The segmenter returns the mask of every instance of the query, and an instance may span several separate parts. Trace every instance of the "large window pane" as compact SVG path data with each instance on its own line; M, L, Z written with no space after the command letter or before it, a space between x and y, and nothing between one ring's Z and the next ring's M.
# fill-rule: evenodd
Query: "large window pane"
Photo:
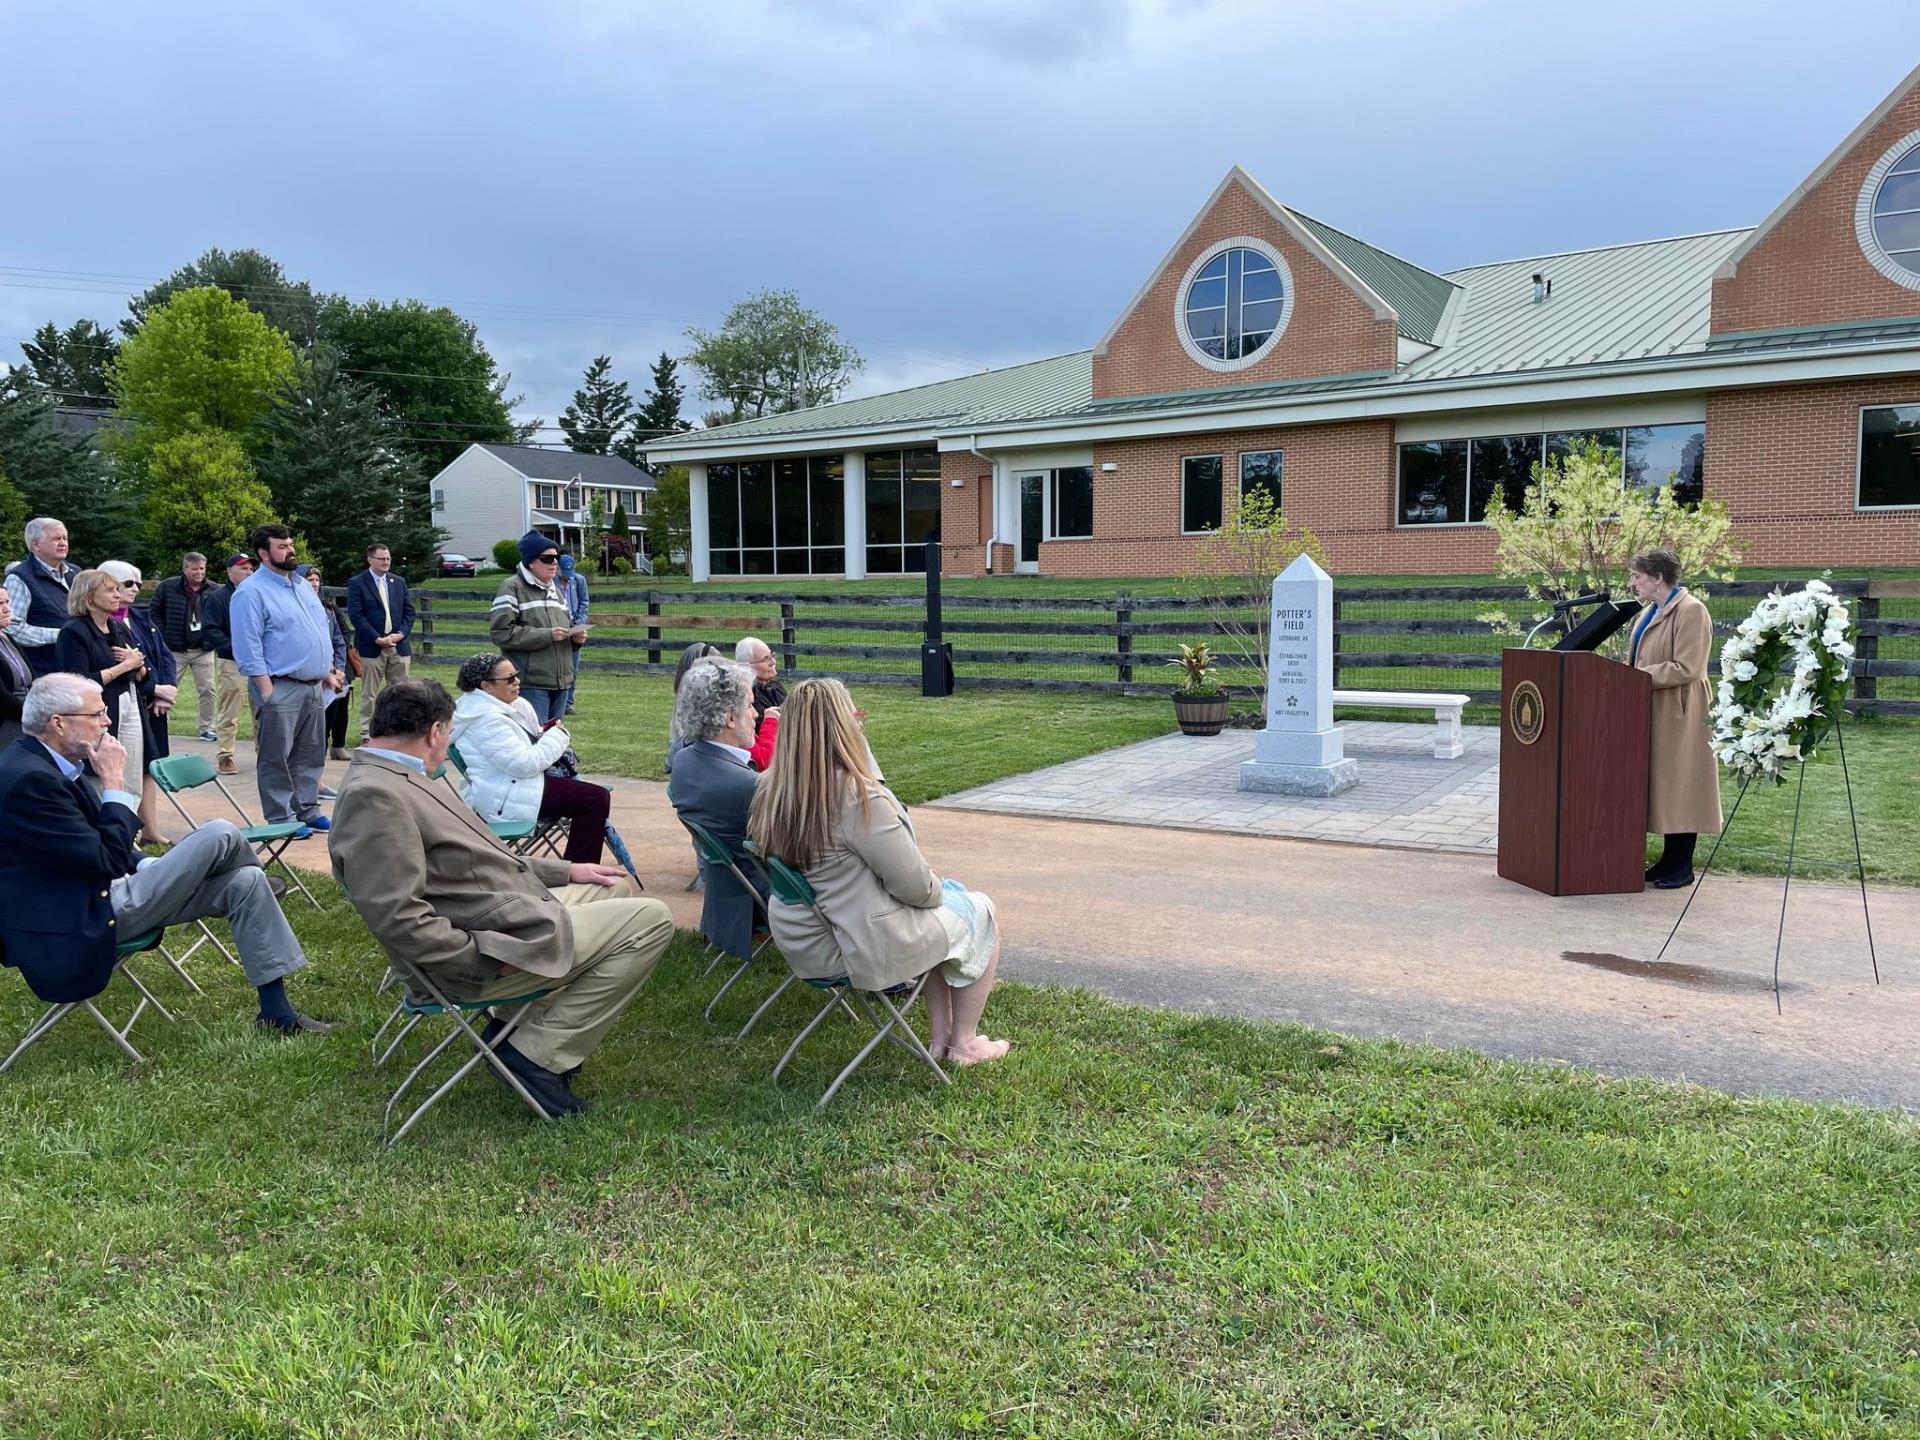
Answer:
M743 547L771 547L773 543L773 493L770 462L750 461L740 463L740 498Z
M898 480L901 476L901 453L897 451L869 453L866 457L866 473L869 484L875 481Z
M783 548L775 551L777 573L784 575L805 575L810 573L809 552L804 548Z
M1548 433L1545 438L1545 452L1548 463L1562 466L1571 454L1583 450L1590 444L1597 444L1612 455L1617 466L1622 453L1622 432L1616 428Z
M1485 519L1493 496L1499 495L1507 509L1518 512L1524 508L1526 490L1531 483L1533 467L1541 461L1542 441L1538 433L1477 438L1470 445L1470 492L1469 519L1477 522Z
M1920 405L1903 405L1863 410L1858 504L1861 508L1920 505Z
M812 574L843 574L846 568L844 547L817 547L811 552L812 560Z
M1626 431L1625 475L1627 485L1651 492L1659 491L1671 478L1676 501L1697 505L1703 496L1705 426L1702 422L1633 427Z
M869 545L867 549L867 569L870 574L897 574L901 572L901 547L897 545Z
M775 525L775 543L782 548L808 543L808 490L807 463L804 458L776 460L773 467Z
M844 543L844 460L838 456L812 458L810 462L811 522L811 543L816 546L826 545L839 546ZM841 564L832 568L843 569L845 565Z
M1243 452L1240 457L1240 497L1244 501L1250 492L1259 491L1267 495L1273 511L1278 512L1282 509L1282 451L1275 450L1259 452Z
M938 478L932 480L918 479L906 481L904 539L910 545L923 545L930 532L937 537L939 532L941 492Z
M1053 519L1053 534L1055 538L1090 538L1093 533L1093 469L1089 466L1061 468L1054 474Z
M709 544L713 549L737 549L740 543L740 513L736 467L729 462L708 466Z
M730 549L710 550L709 561L710 573L715 576L732 576L740 573L740 555L738 549Z
M1460 523L1467 519L1466 490L1468 443L1463 439L1402 444L1399 448L1400 476L1399 524L1405 525Z
M742 551L742 573L749 575L770 575L775 573L774 564L774 552L769 549L750 549Z
M940 475L940 464L937 450L932 449L904 451L901 456L903 479L938 479Z
M1182 464L1181 505L1181 528L1185 533L1219 528L1222 517L1222 456L1187 457Z
M876 480L869 476L866 493L866 537L869 545L892 543L896 545L902 540L901 485L898 479Z

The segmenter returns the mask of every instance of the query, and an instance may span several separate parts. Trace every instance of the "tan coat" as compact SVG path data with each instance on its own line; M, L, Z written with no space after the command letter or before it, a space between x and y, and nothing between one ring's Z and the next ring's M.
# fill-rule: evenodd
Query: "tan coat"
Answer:
M341 785L329 840L331 868L370 931L389 953L435 970L435 979L464 988L497 980L502 963L539 976L562 978L574 968L573 926L565 907L549 888L567 885L570 867L562 859L521 857L506 850L449 784L391 760L358 749Z
M891 792L882 788L868 800L849 797L834 820L831 846L804 872L830 925L830 934L808 908L787 906L776 897L770 901L769 918L774 939L796 973L807 979L847 973L859 989L881 989L912 980L947 958L950 937L936 914L941 904L941 882L920 852L905 811Z
M1711 689L1706 675L1712 647L1712 622L1707 606L1689 593L1680 590L1663 605L1641 635L1632 664L1650 675L1652 716L1648 822L1649 833L1668 834L1691 833L1717 834L1722 825L1717 765L1710 746Z

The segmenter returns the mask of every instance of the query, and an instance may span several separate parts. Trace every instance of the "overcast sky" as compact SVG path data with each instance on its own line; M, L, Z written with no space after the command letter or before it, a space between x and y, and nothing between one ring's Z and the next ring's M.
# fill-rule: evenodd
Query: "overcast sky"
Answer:
M650 359L754 289L789 286L838 325L870 361L859 394L1082 348L1095 342L1232 163L1242 164L1284 202L1434 269L1756 223L1920 60L1911 45L1913 2L1580 4L1284 0L576 0L305 4L0 3L0 356L43 321L120 320L128 294L213 246L261 248L319 289L449 303L473 320L535 415L552 424L592 355L606 351L640 392Z

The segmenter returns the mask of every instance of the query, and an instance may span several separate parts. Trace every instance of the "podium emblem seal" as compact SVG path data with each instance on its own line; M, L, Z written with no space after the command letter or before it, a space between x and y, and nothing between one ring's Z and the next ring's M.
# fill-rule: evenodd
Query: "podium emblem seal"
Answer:
M1509 720L1514 734L1521 744L1530 746L1540 738L1544 722L1544 700L1537 685L1530 680L1520 682L1515 688L1509 704Z

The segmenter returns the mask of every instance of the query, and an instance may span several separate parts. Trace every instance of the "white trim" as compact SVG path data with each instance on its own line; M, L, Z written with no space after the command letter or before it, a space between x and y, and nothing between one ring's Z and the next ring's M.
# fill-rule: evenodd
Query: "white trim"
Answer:
M707 467L700 463L688 464L689 504L689 580L695 584L711 579L710 554L710 524Z
M1866 175L1856 201L1855 212L1855 235L1863 254L1880 274L1907 289L1920 290L1920 272L1890 255L1881 244L1873 228L1873 207L1880 187L1894 167L1920 144L1920 128L1910 132L1887 150ZM1913 265L1920 265L1920 257L1909 257Z
M1094 357L1103 356L1124 324L1146 299L1179 252L1209 215L1230 186L1237 183L1290 235L1372 309L1376 319L1393 319L1397 328L1398 315L1387 301L1326 247L1237 163L1217 186L1093 349Z
M1695 395L1620 400L1585 406L1521 407L1505 410L1486 410L1413 419L1395 425L1395 443L1417 443L1430 440L1485 438L1500 435L1654 425L1704 423L1706 416L1705 396Z
M1900 402L1884 402L1857 407L1855 513L1870 514L1910 511L1920 511L1920 502L1910 504L1865 506L1860 499L1864 452L1864 416L1869 409L1920 408L1920 399L1904 405Z
M1715 271L1714 279L1730 279L1734 277L1741 262L1811 191L1818 187L1848 154L1877 126L1920 80L1920 67L1915 67L1894 89L1842 142L1819 163L1814 169L1728 256Z
M719 439L695 445L682 444L649 452L661 463L684 463L689 460L767 458L829 453L854 448L868 449L911 448L934 445L937 434L948 431L943 421L920 420L904 425L864 427L838 427L830 431L796 432L770 439Z
M1190 360L1214 373L1235 373L1250 367L1268 354L1285 332L1292 316L1294 299L1294 276L1283 255L1272 245L1258 237L1238 235L1215 242L1200 253L1190 265L1174 294L1174 327L1180 345ZM1280 311L1273 330L1258 348L1235 359L1216 358L1205 351L1192 339L1186 319L1186 297L1201 270L1215 259L1234 249L1250 250L1269 260L1279 275L1282 288ZM1223 278L1223 313L1229 302L1232 287ZM1229 334L1234 332L1231 318L1223 315Z
M1217 459L1221 464L1221 473L1219 483L1222 488L1220 499L1223 524L1225 507L1224 496L1224 487L1226 483L1224 461L1226 452L1201 452L1181 455L1178 476L1178 491L1176 496L1177 518L1180 525L1179 533L1183 538L1218 533L1218 528L1195 530L1185 528L1185 468L1187 461L1195 459Z

